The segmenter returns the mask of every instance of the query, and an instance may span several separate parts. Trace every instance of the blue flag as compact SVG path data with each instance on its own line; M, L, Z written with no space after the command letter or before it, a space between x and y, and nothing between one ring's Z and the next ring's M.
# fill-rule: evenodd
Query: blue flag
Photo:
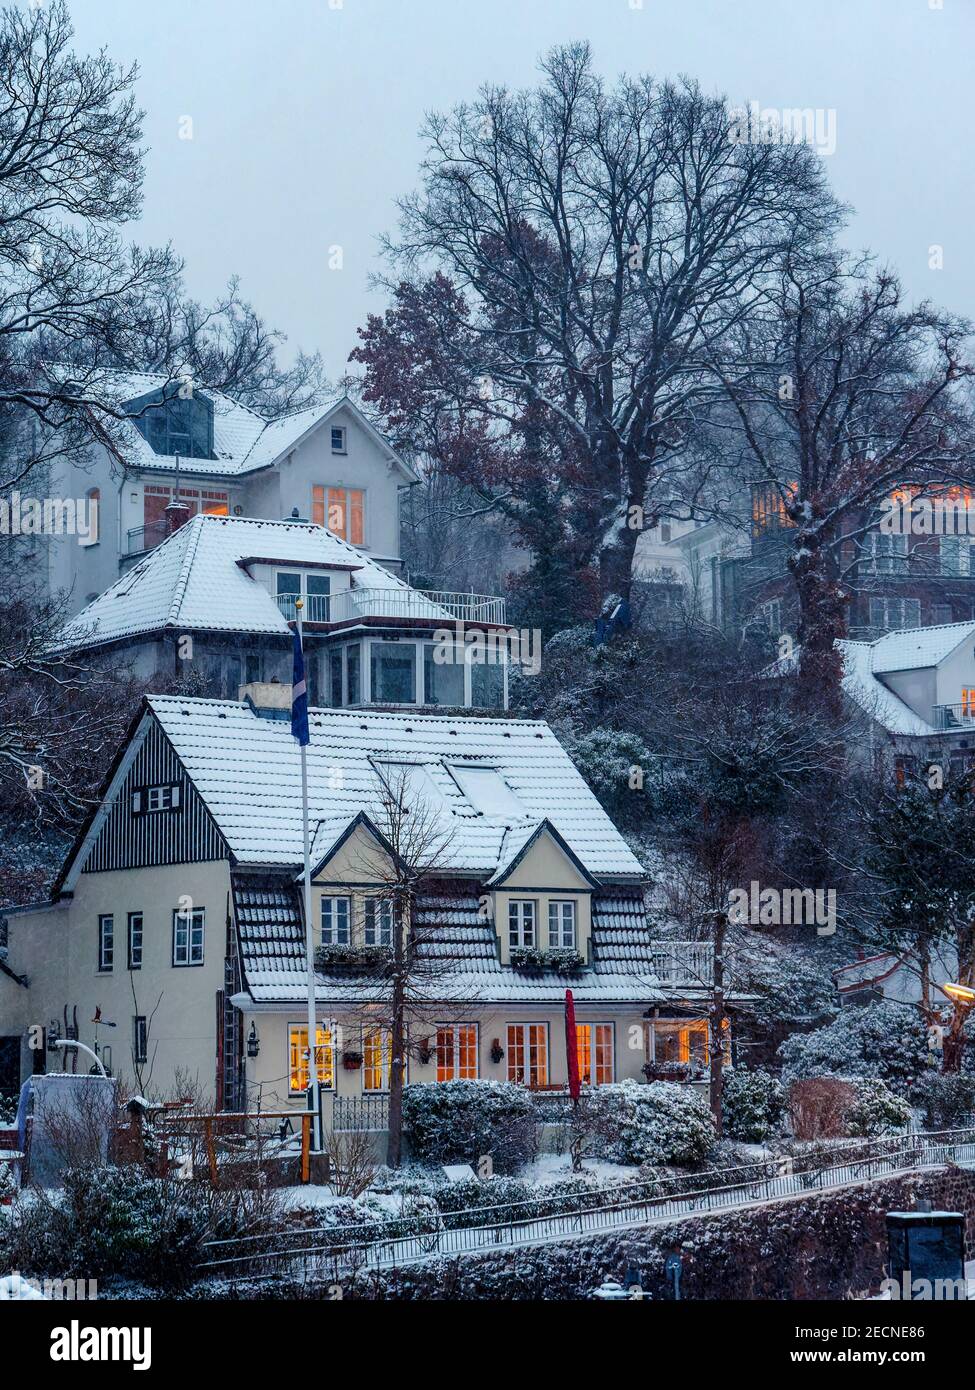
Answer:
M293 679L292 698L291 732L300 745L307 745L309 741L308 706L303 654L300 636L296 626L294 633Z

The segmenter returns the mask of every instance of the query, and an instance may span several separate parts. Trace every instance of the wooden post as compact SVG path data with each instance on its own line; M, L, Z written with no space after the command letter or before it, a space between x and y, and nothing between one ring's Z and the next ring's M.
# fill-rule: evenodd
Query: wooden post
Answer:
M302 1115L301 1168L301 1182L307 1184L310 1180L310 1144L312 1113L306 1110Z

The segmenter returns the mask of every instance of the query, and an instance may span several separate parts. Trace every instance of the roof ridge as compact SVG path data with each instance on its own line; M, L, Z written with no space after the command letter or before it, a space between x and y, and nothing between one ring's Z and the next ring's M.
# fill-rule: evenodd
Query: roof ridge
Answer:
M188 536L179 565L179 570L173 588L173 592L166 619L166 625L177 625L179 612L186 590L192 568L192 564L198 547L203 528L201 522ZM173 534L177 535L188 530L198 518L192 517Z

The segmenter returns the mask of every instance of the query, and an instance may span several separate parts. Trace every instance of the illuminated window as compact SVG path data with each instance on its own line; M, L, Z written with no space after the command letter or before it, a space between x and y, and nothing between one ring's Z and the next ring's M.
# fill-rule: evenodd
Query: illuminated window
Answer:
M509 943L510 947L534 946L536 942L536 903L532 900L509 901L508 917L509 923Z
M381 1092L389 1090L392 1043L391 1030L384 1028L377 1028L365 1031L363 1038L363 1089L368 1092Z
M350 898L323 896L321 900L321 924L323 944L349 945L350 941Z
M306 1092L309 1082L308 1053L308 1025L290 1024L289 1029L289 1091L294 1094ZM334 1053L333 1032L331 1024L318 1024L316 1030L316 1064L319 1083L324 1088L330 1090L334 1088Z
M313 489L312 520L314 524L326 526L336 535L356 545L364 545L364 491L356 489L329 488L315 485Z
M550 901L548 907L548 931L550 948L576 949L576 905L574 901Z
M768 531L784 527L791 527L795 524L788 516L786 510L786 499L776 487L753 488L752 499L752 535L757 537ZM786 484L785 492L794 497L798 490L798 483Z
M961 703L963 716L968 718L975 717L975 688L969 688L963 687L961 693Z
M393 906L391 902L374 897L366 897L364 905L364 934L363 938L365 946L392 946Z
M547 1025L539 1023L507 1024L507 1072L509 1081L535 1088L548 1085Z
M682 1064L697 1068L707 1067L709 1063L709 1027L707 1019L685 1020L658 1020L653 1022L647 1035L648 1061L660 1064ZM730 1064L730 1024L726 1018L723 1023L724 1035L724 1065Z
M473 1080L478 1078L478 1028L476 1023L463 1023L451 1025L439 1025L437 1031L437 1081L442 1082L454 1080Z
M613 1026L609 1024L577 1024L577 1052L580 1081L584 1085L603 1085L613 1082Z

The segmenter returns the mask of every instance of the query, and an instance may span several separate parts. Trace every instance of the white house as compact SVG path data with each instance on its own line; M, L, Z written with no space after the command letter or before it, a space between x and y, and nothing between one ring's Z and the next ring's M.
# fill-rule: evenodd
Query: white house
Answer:
M399 517L401 492L418 481L414 472L348 397L271 421L217 391L169 377L106 370L85 374L84 392L126 418L99 417L106 443L92 445L85 467L60 467L48 484L52 496L98 505L98 525L93 534L36 537L33 551L51 592L67 592L70 613L77 611L115 581L123 570L164 539L173 528L173 514L166 510L178 501L184 514L244 515L279 520L293 515L329 527L338 536L366 551L377 563L395 568L400 566ZM53 376L70 382L70 368L48 367Z
M197 692L236 699L243 684L277 681L290 686L293 623L302 599L307 673L312 703L331 706L386 705L504 708L507 696L507 655L504 600L496 596L416 591L357 547L320 525L198 514L146 554L64 627L61 641L75 649L146 678L158 675L168 682L194 677Z
M311 710L308 754L320 1077L330 1097L341 1101L381 1096L389 1083L389 1035L384 1021L384 973L393 928L387 883L389 787L403 816L433 828L439 847L424 873L408 930L423 934L418 948L431 973L411 985L408 1081L504 1077L535 1089L564 1086L567 1078L563 1018L566 986L574 992L582 1076L590 1084L643 1076L671 1063L691 1079L708 1061L699 942L683 979L677 968L678 943L654 944L644 903L644 871L544 722L363 711ZM280 710L243 702L149 696L108 776L103 795L64 864L50 903L9 913L9 966L26 984L4 977L6 1034L20 1037L24 1072L43 1063L43 1047L30 1051L25 1030L31 1021L59 1030L77 1017L80 1041L95 1047L116 1071L165 1092L188 1073L222 1106L302 1104L308 1075L299 752Z

